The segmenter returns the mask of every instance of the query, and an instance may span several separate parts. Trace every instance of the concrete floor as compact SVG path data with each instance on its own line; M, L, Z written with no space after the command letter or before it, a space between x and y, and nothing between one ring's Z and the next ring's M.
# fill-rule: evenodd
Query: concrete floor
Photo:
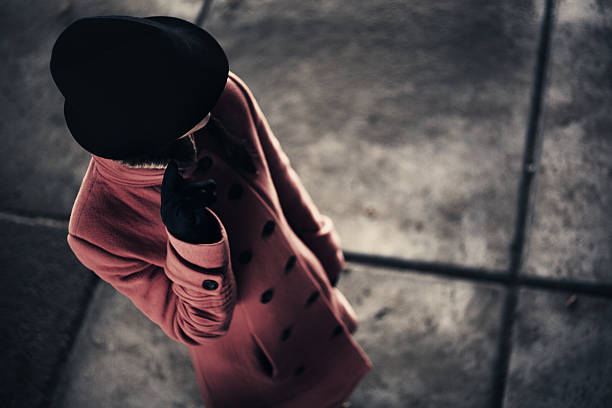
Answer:
M598 0L552 1L554 14L547 54L537 51L547 0L387 1L288 2L277 0L214 0L203 24L224 46L232 69L247 82L319 209L333 218L347 254L365 253L425 262L410 264L414 269L390 268L350 261L338 284L356 310L361 326L354 336L376 365L350 398L354 407L607 407L612 399L612 330L607 323L612 317L612 149L610 112L612 107L612 5ZM99 14L172 15L195 21L202 0L138 1L51 0L44 2L6 0L0 7L0 74L3 147L0 151L0 222L2 241L1 319L3 354L0 405L10 407L203 407L187 350L167 337L123 296L78 263L65 243L66 223L90 156L69 135L62 114L63 101L47 70L51 47L59 32L75 18ZM530 123L536 123L534 181L529 192L521 262L512 269L511 245L516 230L524 151ZM540 115L534 117L532 100L537 64L548 54Z

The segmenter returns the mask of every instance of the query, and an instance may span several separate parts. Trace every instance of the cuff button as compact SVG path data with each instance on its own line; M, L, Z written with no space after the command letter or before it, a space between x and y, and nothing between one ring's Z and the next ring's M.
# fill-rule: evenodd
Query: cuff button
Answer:
M207 290L213 290L217 289L219 285L216 281L212 280L205 280L202 285L203 288Z

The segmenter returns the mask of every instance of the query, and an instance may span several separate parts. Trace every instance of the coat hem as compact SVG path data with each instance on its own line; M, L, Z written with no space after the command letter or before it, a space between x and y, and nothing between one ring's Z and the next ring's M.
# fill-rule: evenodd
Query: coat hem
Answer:
M358 384L362 381L365 376L371 371L372 367L373 366L369 365L358 374L353 382L349 383L349 386L347 386L343 394L343 396L330 405L321 408L340 408L341 404L349 398L353 393Z
M353 393L355 388L372 369L372 364L368 364L361 369L351 382L338 394L342 396L329 403L323 403L326 405L315 405L320 408L340 408L341 404L349 398ZM300 401L293 398L289 398L274 402L274 405L265 405L265 408L293 408L297 407L302 408ZM308 393L313 387L309 388L304 388L297 391L297 393ZM259 406L256 408L264 408L264 406Z

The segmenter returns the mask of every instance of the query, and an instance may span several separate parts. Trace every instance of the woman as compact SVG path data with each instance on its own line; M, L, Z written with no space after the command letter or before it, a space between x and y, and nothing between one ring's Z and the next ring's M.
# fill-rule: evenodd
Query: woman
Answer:
M248 87L230 70L220 45L203 29L183 20L170 17L103 16L78 20L66 29L55 44L50 67L56 83L65 97L65 118L74 139L93 155L72 209L67 240L77 259L124 295L172 339L187 345L206 407L339 407L373 365L352 336L359 323L350 305L335 285L345 263L338 235L330 218L320 213L298 177Z

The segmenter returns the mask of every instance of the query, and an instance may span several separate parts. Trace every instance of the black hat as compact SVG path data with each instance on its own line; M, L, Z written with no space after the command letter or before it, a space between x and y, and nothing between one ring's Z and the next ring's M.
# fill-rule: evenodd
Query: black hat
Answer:
M64 114L67 125L75 140L86 150L101 157L118 160L149 153L156 154L199 123L213 108L225 87L229 69L227 57L218 42L207 32L197 25L175 17L159 16L141 18L126 16L96 16L78 19L67 27L57 39L52 51L50 69L54 81L65 98Z

